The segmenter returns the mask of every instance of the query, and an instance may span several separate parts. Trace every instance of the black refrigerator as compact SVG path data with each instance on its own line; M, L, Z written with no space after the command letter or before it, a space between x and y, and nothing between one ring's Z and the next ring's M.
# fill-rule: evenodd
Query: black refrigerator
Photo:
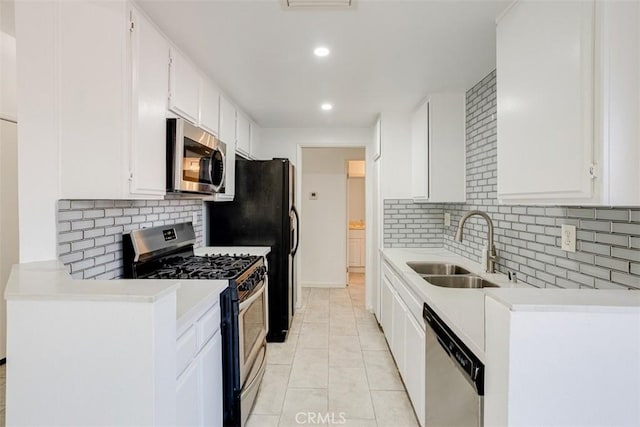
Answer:
M295 206L295 168L288 159L276 159L264 161L256 161L237 159L235 166L235 201L208 203L208 214L209 246L268 246L272 249L267 257L268 265L268 294L269 328L267 342L281 342L285 341L293 317L295 301L295 283L294 258L299 244L299 219Z

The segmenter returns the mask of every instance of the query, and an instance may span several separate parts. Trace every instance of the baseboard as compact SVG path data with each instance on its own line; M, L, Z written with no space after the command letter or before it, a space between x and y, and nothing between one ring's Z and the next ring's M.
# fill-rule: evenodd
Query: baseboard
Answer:
M347 284L343 283L338 283L316 282L303 282L305 283L301 283L302 288L306 287L325 288L345 288Z

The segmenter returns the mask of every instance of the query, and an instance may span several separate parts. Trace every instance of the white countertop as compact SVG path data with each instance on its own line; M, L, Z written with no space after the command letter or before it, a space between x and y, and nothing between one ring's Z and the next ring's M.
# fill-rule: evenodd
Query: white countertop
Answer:
M485 274L481 265L441 248L423 248L419 249L399 248L386 248L381 251L383 256L409 286L416 296L428 304L470 349L479 359L484 360L484 289L458 289L438 287L430 284L408 266L407 262L418 261L454 263L461 266L473 273L481 276L501 286L514 287L503 274Z
M226 287L229 281L223 280L165 280L143 279L87 280L77 280L72 278L63 264L58 260L14 265L5 290L5 300L74 300L97 301L122 301L151 303L174 291L177 291L177 301L176 314L177 320L197 309L200 303L214 295L219 295ZM238 253L265 256L270 252L270 247L201 247L194 251L196 255Z
M74 280L68 273L67 269L60 261L48 261L18 264L13 266L5 291L5 300L65 300L110 301L153 302L174 291L180 286L180 281L172 280Z
M411 288L414 293L433 308L448 325L480 359L484 360L485 315L484 310L485 296L492 298L514 311L606 311L617 312L640 311L640 292L623 290L553 289L540 289L522 283L514 284L508 281L506 275L500 273L492 274L485 273L481 265L441 248L410 249L406 248L386 248L380 251L384 257ZM406 264L411 261L426 262L441 262L457 264L478 275L500 286L500 288L462 289L445 288L432 285L427 282Z

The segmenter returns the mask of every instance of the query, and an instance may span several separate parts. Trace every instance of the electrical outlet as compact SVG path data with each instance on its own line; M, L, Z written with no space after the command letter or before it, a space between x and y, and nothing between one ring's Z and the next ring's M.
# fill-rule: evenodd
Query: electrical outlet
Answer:
M561 226L561 238L562 240L561 249L570 252L576 252L576 227L572 225L565 224Z
M192 212L192 223L194 226L198 224L198 217L197 212Z
M444 215L444 226L447 227L451 226L451 214L447 212L445 212Z

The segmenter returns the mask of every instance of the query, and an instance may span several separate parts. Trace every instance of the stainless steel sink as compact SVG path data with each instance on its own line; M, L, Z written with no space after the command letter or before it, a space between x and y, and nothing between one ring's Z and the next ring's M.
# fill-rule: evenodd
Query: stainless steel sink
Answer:
M421 275L452 275L469 274L469 271L457 265L453 264L445 263L423 262L408 262L407 265L417 273Z
M480 277L471 275L465 276L456 276L452 275L444 276L435 276L423 276L426 281L433 285L442 287L451 288L472 289L492 287L497 287L499 286Z

